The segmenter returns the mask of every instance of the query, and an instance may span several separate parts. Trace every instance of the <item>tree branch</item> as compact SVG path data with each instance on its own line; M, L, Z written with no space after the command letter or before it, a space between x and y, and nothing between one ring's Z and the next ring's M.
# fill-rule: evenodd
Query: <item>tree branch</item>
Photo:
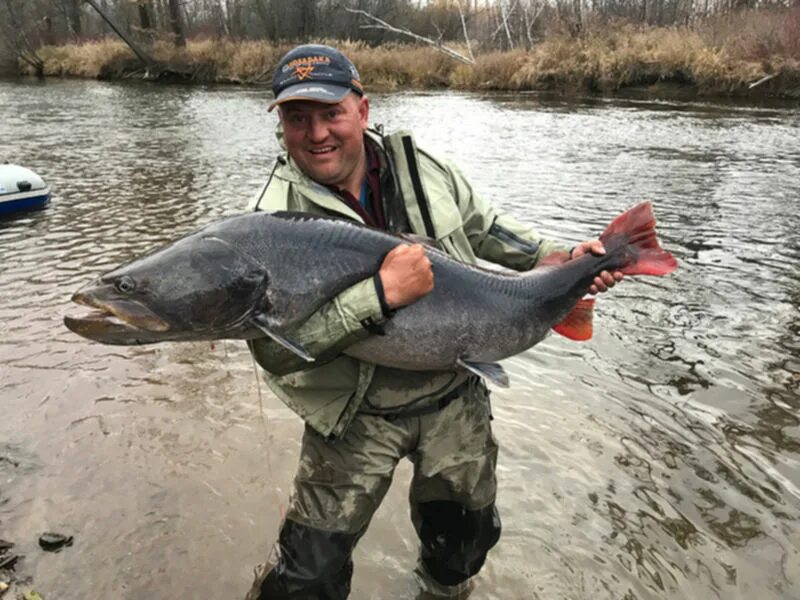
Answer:
M463 34L466 42L470 60L475 61L471 43L468 34L466 24L465 17L461 3L461 0L456 0L462 26Z
M516 6L516 3L512 5L508 13L506 13L504 1L500 0L499 4L503 20L503 24L509 45L509 49L514 49L514 45L508 23L508 19L511 14Z
M749 84L748 89L752 89L763 84L779 75L779 73L775 73L773 74L767 75L763 77L757 81Z
M529 47L533 47L534 43L532 32L537 20L545 7L545 3L543 2L538 5L536 12L531 20L529 17L529 7L527 6L523 8L524 19L525 21L526 36L528 41Z
M377 25L365 26L371 28L377 28L407 36L431 46L450 57L465 64L474 64L474 59L463 55L429 38L416 34L405 28L400 28L393 26L382 20L363 10L349 8L345 6L345 11L355 14L359 14L376 23Z

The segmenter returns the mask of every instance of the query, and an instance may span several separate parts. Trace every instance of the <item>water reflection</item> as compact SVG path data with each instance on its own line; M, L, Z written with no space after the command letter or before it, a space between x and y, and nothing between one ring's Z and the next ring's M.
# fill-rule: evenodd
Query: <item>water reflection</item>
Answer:
M681 269L671 278L627 283L599 301L595 340L584 346L554 338L508 363L514 387L495 392L496 434L502 444L499 503L506 530L482 577L480 598L752 598L800 598L798 429L800 229L795 203L800 190L800 119L795 107L589 98L574 102L539 96L427 93L373 97L373 121L417 131L420 146L452 156L483 194L557 239L570 242L596 235L609 220L641 197L653 199L663 241L679 258ZM280 521L294 471L301 423L262 387L260 397L250 358L241 343L177 344L129 349L92 345L68 333L60 323L71 292L95 275L162 242L218 218L239 212L262 182L277 147L262 90L48 81L0 85L0 155L39 171L56 191L49 210L0 222L0 480L0 536L19 542L27 554L23 569L42 591L66 600L93 597L238 597L247 587L251 565L263 559ZM407 519L405 466L356 554L353 598L409 598L416 540ZM60 527L77 533L74 547L48 562L35 548L34 532Z

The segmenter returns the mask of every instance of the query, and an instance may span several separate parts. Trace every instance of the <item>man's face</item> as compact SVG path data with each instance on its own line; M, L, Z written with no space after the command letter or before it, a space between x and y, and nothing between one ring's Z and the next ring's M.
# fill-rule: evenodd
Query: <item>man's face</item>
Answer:
M285 144L290 155L304 173L317 182L346 189L357 174L357 167L364 162L363 134L368 125L369 104L367 98L350 92L339 104L327 104L310 101L291 101L280 106L280 117L283 128Z

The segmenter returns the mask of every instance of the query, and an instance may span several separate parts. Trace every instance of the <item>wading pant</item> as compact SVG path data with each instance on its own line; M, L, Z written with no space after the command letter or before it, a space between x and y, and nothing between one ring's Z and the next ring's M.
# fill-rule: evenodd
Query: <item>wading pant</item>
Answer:
M468 579L481 569L488 551L499 539L501 525L495 506L497 444L491 432L489 394L482 383L472 382L448 405L434 414L392 419L358 413L342 439L328 442L307 426L303 438L299 466L287 515L280 532L275 558L267 565L256 569L256 579L245 600L343 600L348 597L353 569L352 552L390 486L395 467L401 458L408 457L415 467L410 492L412 521L420 540L420 554L415 574L424 597L466 598Z

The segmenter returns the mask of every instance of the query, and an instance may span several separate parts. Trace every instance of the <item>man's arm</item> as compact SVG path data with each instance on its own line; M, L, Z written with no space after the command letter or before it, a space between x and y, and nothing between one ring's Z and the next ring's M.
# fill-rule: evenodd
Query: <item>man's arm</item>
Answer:
M301 324L282 333L306 349L316 359L311 364L269 338L252 339L248 344L259 365L272 374L282 375L320 365L338 356L345 348L367 337L375 325L379 326L395 309L409 304L430 291L433 286L433 276L430 263L421 245L400 245L388 253L379 270L380 281L370 277L350 287L325 304ZM250 204L249 209L273 211L286 210L291 192L290 183L276 174L281 164L279 160L268 182Z
M530 270L541 258L558 250L566 251L565 247L543 237L528 226L524 225L511 216L499 212L487 201L475 192L460 170L451 163L447 163L464 226L464 230L474 251L479 258L519 271Z
M551 240L547 240L509 215L501 214L488 202L476 194L462 173L454 165L449 165L459 204L465 231L476 254L479 258L521 271L532 269L544 257L558 252L563 254L561 260L565 261L589 253L600 255L606 253L600 240L584 241L568 251L562 246ZM624 278L622 273L603 271L594 281L588 291L593 294L606 291Z
M248 344L256 360L262 368L275 375L282 375L322 364L334 358L346 347L368 336L369 332L364 325L381 323L384 319L383 313L373 278L368 278L350 287L325 304L301 324L284 332L285 336L298 343L315 358L315 362L310 363L269 338L250 340Z
M299 326L286 332L286 336L303 346L316 360L311 364L267 337L249 341L250 350L262 368L276 375L282 375L323 363L337 356L347 347L369 335L373 327L378 326L395 310L413 302L433 289L433 275L430 262L422 246L418 245L400 245L387 254L377 274L379 281L371 277L352 286L324 305Z
M281 375L320 365L334 358L346 347L368 336L369 332L364 326L373 323L379 323L385 318L374 279L368 278L343 291L321 307L304 322L282 333L302 346L316 359L311 364L268 337L248 341L252 354L261 367L272 374ZM286 162L278 159L267 183L249 205L250 210L280 211L289 209L290 182L280 176L280 169L285 168Z

